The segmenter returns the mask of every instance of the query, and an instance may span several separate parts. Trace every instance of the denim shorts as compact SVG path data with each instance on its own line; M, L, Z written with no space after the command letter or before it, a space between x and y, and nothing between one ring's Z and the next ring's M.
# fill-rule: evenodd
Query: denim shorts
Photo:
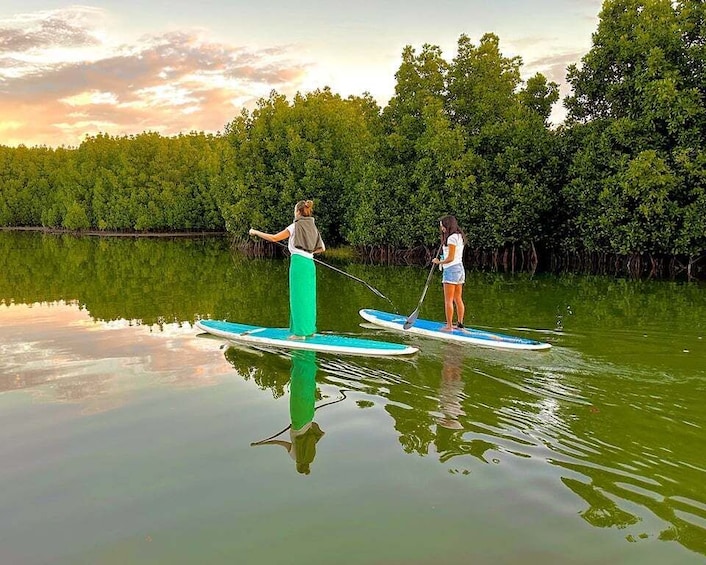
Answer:
M465 270L463 264L455 264L447 267L443 270L442 283L449 284L465 284Z

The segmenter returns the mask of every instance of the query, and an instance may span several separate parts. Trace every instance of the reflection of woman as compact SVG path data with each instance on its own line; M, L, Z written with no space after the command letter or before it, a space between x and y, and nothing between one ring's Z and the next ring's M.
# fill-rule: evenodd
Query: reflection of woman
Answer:
M290 436L293 444L290 450L290 455L296 462L297 471L304 474L310 474L309 466L316 454L316 445L324 433L315 421L313 423L316 386L315 376L317 369L315 351L294 351L292 357L292 363L290 389L290 417L291 421Z
M316 454L316 445L324 433L313 419L315 410L316 382L315 378L317 370L315 351L297 351L292 352L292 359L290 389L290 441L278 440L268 440L256 443L260 445L267 444L281 445L285 448L296 463L298 473L310 474L310 466Z
M461 402L463 394L462 365L462 356L457 352L450 348L445 353L444 357L439 395L439 408L444 417L438 420L439 425L448 429L463 429L462 423L457 419L465 415Z
M304 339L316 332L316 273L313 255L322 252L326 249L312 217L313 204L311 200L301 200L294 206L294 222L277 234L271 234L250 228L249 234L273 242L278 242L288 238L288 248L291 254L289 275L290 321L290 331L293 339Z

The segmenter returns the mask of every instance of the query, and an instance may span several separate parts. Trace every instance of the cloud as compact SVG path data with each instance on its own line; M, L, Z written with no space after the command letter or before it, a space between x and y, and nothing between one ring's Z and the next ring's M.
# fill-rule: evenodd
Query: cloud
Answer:
M56 16L51 16L46 20L38 22L32 29L19 29L11 27L0 27L0 52L22 52L53 47L74 47L98 44L98 40L86 30L76 26Z
M294 46L278 46L257 50L205 39L202 32L187 30L144 36L128 44L111 46L99 27L106 15L96 11L73 8L68 10L18 16L11 21L0 21L0 133L0 142L9 145L77 145L86 136L102 132L114 135L133 134L148 130L170 135L188 131L218 131L238 113L243 104L252 106L274 88L285 95L296 92L313 66L298 59ZM27 24L21 30L17 24Z
M537 58L532 60L527 63L527 68L535 72L540 72L546 76L548 80L553 81L561 85L567 84L566 77L566 70L569 65L574 64L579 64L582 58L586 53L583 51L568 51L564 52L559 52L546 56Z
M93 35L92 30L102 13L96 9L80 6L76 6L62 10L57 10L27 14L20 14L11 18L0 19L0 53L20 53L56 47L78 47L95 45L100 41Z

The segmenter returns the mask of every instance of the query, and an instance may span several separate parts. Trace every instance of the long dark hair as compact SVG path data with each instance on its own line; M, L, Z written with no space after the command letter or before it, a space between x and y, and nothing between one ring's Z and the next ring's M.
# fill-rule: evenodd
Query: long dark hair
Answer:
M458 225L456 217L452 215L447 215L440 218L441 226L446 229L441 231L441 240L443 245L447 244L448 237L453 234L457 233L461 235L463 241L465 242L465 234Z

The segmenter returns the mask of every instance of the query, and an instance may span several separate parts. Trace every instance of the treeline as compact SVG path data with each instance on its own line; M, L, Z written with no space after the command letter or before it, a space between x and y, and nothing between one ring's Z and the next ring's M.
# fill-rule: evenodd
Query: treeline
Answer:
M296 95L293 100L274 92L251 112L244 111L215 136L196 132L168 139L152 132L128 137L95 136L73 149L0 147L0 225L131 231L227 230L243 240L249 226L277 232L290 221L295 200L313 197L320 228L329 245L350 244L378 257L433 246L438 239L438 218L445 213L456 214L469 239L469 259L477 264L534 267L543 259L545 266L602 269L619 263L628 271L698 270L706 249L706 48L706 6L698 0L605 0L590 52L567 73L573 93L563 101L568 111L566 122L556 129L547 122L552 108L559 98L558 86L539 73L523 82L520 57L503 57L497 35L485 34L476 45L465 34L459 38L455 57L448 62L438 46L405 47L396 77L395 95L383 109L368 95L344 99L327 89Z
M167 138L152 132L126 137L95 136L87 139L76 149L36 147L0 148L0 226L38 226L76 230L143 231L189 230L217 230L223 228L223 220L217 204L217 196L221 187L224 139L199 133Z

